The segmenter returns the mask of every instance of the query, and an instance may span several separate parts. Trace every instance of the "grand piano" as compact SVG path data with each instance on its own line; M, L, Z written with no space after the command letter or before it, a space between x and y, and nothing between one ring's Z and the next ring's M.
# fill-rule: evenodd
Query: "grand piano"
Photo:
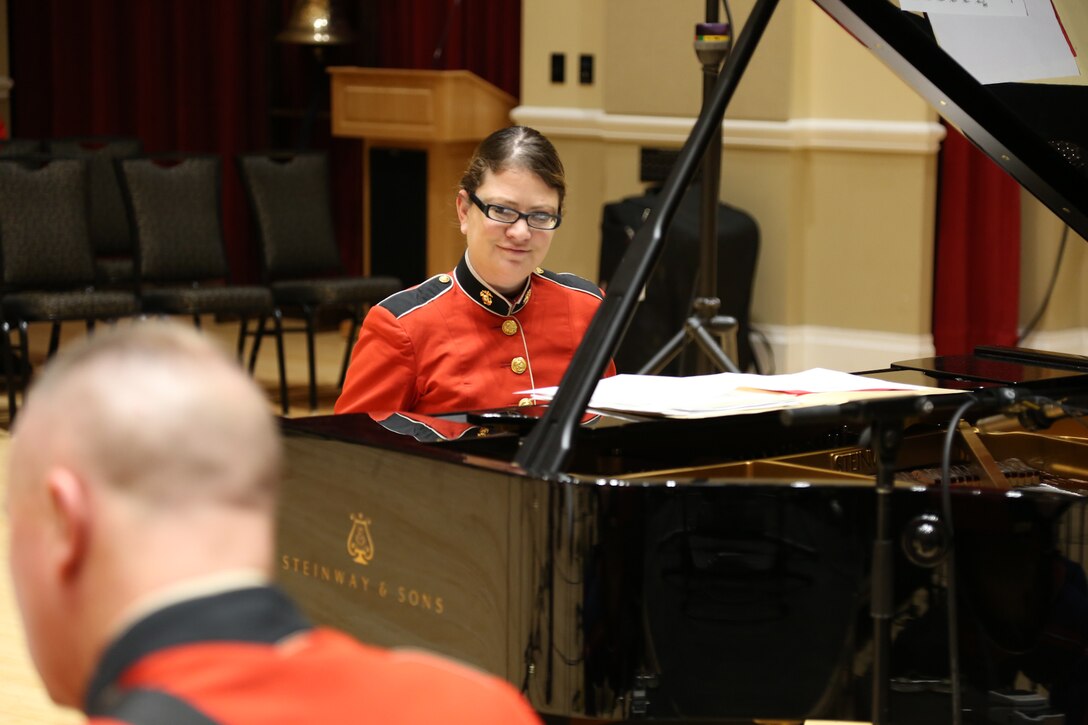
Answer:
M947 389L947 394L688 420L586 412L594 384L620 339L660 250L664 232L776 3L758 0L655 208L610 283L609 293L550 406L438 416L329 416L283 420L288 461L279 524L278 580L314 617L379 645L423 647L455 657L513 682L546 718L696 722L801 721L810 718L869 720L879 723L1088 723L1088 506L1087 358L1023 349L983 348L971 355L895 362L865 375ZM1081 236L1088 236L1088 184L1079 144L1088 142L1086 89L1081 85L1011 83L983 86L936 45L926 19L883 0L814 0ZM1054 0L1072 39L1088 39L1088 19L1078 0Z

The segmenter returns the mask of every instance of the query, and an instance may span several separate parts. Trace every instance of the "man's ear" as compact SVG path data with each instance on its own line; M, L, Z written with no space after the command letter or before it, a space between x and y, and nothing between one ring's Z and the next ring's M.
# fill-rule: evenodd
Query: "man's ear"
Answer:
M91 504L88 490L84 481L67 468L56 467L49 472L46 483L55 531L53 539L54 561L62 578L68 582L76 577L84 564L89 540Z

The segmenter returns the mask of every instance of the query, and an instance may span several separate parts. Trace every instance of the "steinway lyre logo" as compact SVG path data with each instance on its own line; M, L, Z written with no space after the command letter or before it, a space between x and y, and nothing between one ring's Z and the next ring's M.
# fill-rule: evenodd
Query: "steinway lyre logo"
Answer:
M354 561L362 565L367 565L374 557L374 546L370 531L371 520L360 513L350 515L352 526L347 539L347 551Z

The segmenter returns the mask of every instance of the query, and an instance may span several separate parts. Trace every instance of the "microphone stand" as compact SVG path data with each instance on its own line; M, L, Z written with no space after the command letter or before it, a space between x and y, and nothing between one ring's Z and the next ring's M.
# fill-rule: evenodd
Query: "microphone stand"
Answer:
M903 419L876 418L868 429L877 463L876 487L876 530L873 542L870 611L873 627L873 653L871 719L874 725L890 724L890 704L891 622L894 615L894 542L892 529L891 504L894 487L895 462L903 437Z
M741 372L739 368L722 350L725 334L736 334L738 323L734 317L719 315L721 302L717 292L718 258L717 222L718 218L721 165L722 134L720 121L715 127L702 160L702 176L700 218L700 251L698 295L692 303L692 311L680 330L639 370L639 374L657 374L674 359L689 342L694 342L706 357L697 358L695 370L700 374L718 371ZM718 22L718 0L707 0L706 21L696 25L694 46L696 54L702 65L703 83L703 112L711 101L721 67L729 53L732 43L730 25Z
M873 645L871 719L873 725L891 724L890 692L891 650L892 646L891 625L895 610L894 580L895 536L892 523L892 503L897 456L903 441L905 424L910 418L932 415L960 405L951 425L955 426L967 406L962 395L940 395L935 396L908 396L850 402L843 404L783 410L780 417L784 425L850 423L865 426L862 443L867 442L873 451L876 464L875 489L875 531L873 540L870 585L870 614L873 628L872 641ZM953 722L959 723L960 715L956 608L955 567L951 541L951 501L944 506L949 539L945 564L948 568L950 667L953 686ZM1026 393L1021 389L1004 387L966 396L978 409L1004 411ZM948 475L946 471L942 476L942 499L947 495Z
M891 626L895 606L894 579L895 539L892 524L892 505L896 459L903 440L905 422L912 417L931 414L935 408L933 399L925 396L905 396L891 398L853 402L835 406L823 406L782 411L781 418L785 426L818 422L853 423L866 426L862 441L867 438L874 453L876 463L875 490L875 532L873 541L870 583L870 615L873 627L872 643L873 647L871 718L873 725L886 725L890 723L890 702Z
M647 220L636 233L609 284L608 292L594 316L561 381L558 392L543 416L524 440L514 460L514 464L530 474L554 480L568 463L573 452L576 432L591 395L633 316L640 290L644 287L663 248L665 232L674 215L684 191L694 176L700 159L709 146L715 127L720 128L725 110L777 6L778 0L756 0L737 40L736 47L723 66L711 100L700 114L672 169Z

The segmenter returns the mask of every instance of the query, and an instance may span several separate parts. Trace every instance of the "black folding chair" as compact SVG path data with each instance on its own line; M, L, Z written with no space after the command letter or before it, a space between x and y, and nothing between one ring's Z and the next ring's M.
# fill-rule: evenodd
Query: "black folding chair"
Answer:
M136 279L132 235L126 213L120 184L114 163L114 159L135 157L142 153L142 144L138 138L126 137L76 137L46 140L45 147L47 153L55 157L84 159L87 163L89 187L89 218L91 243L94 251L96 273L100 285L134 288Z
M280 311L300 313L305 327L285 330L306 332L309 375L309 399L311 410L318 408L314 337L319 311L328 308L344 310L350 318L351 324L343 356L338 386L342 386L361 319L369 307L401 289L402 283L398 278L383 276L368 277L346 274L336 241L330 202L327 158L322 153L266 153L239 155L238 162L259 232L264 278Z
M52 355L58 347L62 321L84 321L90 332L97 320L111 320L136 314L140 308L133 292L96 289L93 256L89 233L86 162L78 160L22 160L0 159L0 257L2 269L0 308L5 376L7 385L10 420L16 414L16 391L29 382L30 368L28 342L29 322L52 322L48 354ZM13 354L12 333L18 329L22 371L17 376Z
M243 361L248 319L257 319L257 330L254 344L258 345L270 317L277 343L281 405L284 415L289 411L283 353L282 320L269 288L259 285L239 285L231 283L220 222L220 160L216 155L174 155L116 160L126 204L135 236L139 296L143 312L154 315L189 315L200 328L202 314L235 316L240 318L237 356Z

